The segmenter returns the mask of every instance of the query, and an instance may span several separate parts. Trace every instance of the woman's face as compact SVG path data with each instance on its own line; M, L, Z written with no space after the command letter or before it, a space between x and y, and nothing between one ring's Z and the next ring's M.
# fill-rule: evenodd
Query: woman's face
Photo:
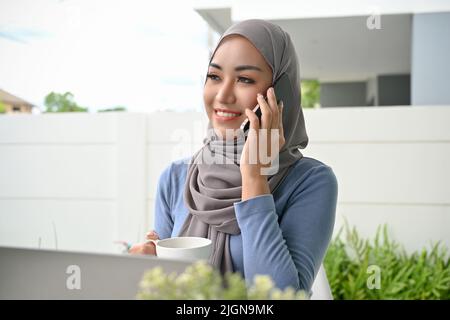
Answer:
M215 130L220 132L225 139L225 129L238 129L242 123L246 119L245 108L253 109L257 104L257 93L262 93L265 97L267 89L271 86L272 80L272 70L258 50L244 37L237 35L230 35L225 38L220 45L215 54L208 69L207 81L204 87L204 91L203 98L208 117Z

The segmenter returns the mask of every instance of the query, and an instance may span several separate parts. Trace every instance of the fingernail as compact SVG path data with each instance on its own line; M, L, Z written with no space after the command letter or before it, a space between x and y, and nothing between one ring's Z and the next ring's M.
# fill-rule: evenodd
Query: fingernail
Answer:
M262 94L258 93L257 96L258 98L262 98Z

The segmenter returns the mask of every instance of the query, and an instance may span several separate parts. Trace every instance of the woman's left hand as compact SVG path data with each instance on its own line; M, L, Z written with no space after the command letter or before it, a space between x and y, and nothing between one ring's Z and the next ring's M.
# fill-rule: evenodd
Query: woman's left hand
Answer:
M261 94L258 93L257 100L262 112L261 125L257 116L251 109L246 109L245 112L250 121L250 128L246 142L244 145L240 161L240 169L242 177L255 178L259 178L268 174L267 172L278 155L285 142L282 118L283 105L281 100L277 106L277 100L273 89L271 86L267 91L267 102Z

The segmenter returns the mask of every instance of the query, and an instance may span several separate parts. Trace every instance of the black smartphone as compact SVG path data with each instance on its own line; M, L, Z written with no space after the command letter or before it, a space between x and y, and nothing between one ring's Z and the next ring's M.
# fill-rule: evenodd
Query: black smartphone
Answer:
M291 93L290 88L290 83L288 75L285 72L276 82L273 87L274 87L275 95L277 99L278 104L282 99L284 106L290 105L291 101L290 97ZM248 118L242 123L241 128L244 132L246 140L247 137L247 133L250 127L250 122ZM253 110L259 119L261 125L261 120L262 114L261 109L258 104ZM264 96L264 98L267 102L267 96Z

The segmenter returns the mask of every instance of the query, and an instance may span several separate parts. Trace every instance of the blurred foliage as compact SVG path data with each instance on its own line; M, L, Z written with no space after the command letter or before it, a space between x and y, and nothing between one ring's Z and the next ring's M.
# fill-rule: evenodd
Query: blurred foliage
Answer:
M324 264L333 294L335 299L450 299L450 270L449 259L446 248L441 246L439 242L431 246L429 250L424 249L420 252L409 254L397 243L389 238L386 225L378 228L375 238L372 242L360 238L355 228L350 229L346 222L343 230L346 230L342 241L342 228L331 243L325 256ZM372 275L369 266L377 266L380 271L380 287L369 289L368 278Z
M248 289L245 282L240 273L227 273L223 278L218 271L204 261L199 261L186 268L186 270L178 275L175 273L166 274L161 267L157 267L150 270L145 273L140 284L140 289L137 295L137 299L148 300L174 300L178 299L185 300L302 300L307 298L306 294L302 291L296 291L291 288L287 288L283 291L274 287L274 283L270 277L265 275L256 275L253 283Z
M104 109L98 110L98 112L125 112L127 111L126 107L122 106L116 106L116 107Z
M74 95L69 92L65 92L64 94L52 92L46 96L44 100L44 104L46 107L45 113L64 112L88 112L88 108L82 107L77 104L74 100Z
M420 252L407 253L399 244L389 238L386 225L378 227L375 238L371 241L361 238L354 227L351 230L346 222L330 245L324 260L324 265L333 295L335 300L348 299L360 300L365 299L450 299L450 261L446 248L441 246L439 242L431 246L429 250L424 249ZM175 273L165 274L162 268L157 267L146 272L140 284L140 290L137 295L137 299L234 299L238 300L275 299L291 300L296 299L308 299L304 291L298 291L288 288L282 291L274 287L272 279L268 276L256 276L252 285L248 288L240 273L227 273L223 279L218 272L205 262L199 262L192 265L179 275ZM379 272L378 283L372 281L376 272Z
M301 83L301 104L303 108L316 108L320 106L320 84L318 80L302 80Z
M0 114L6 113L6 106L1 100L0 103Z

